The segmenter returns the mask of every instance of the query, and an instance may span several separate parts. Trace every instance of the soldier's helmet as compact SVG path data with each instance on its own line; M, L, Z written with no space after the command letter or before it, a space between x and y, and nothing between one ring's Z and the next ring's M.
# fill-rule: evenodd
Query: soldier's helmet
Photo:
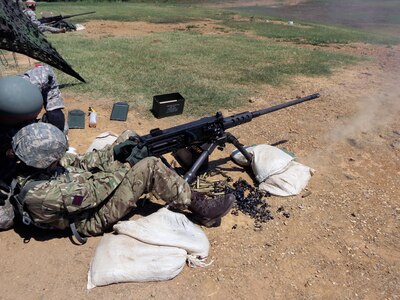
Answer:
M15 134L12 140L12 148L16 156L27 165L35 168L44 169L50 166L52 163L61 159L68 149L68 142L64 133L53 125L48 123L38 122L39 123L34 123L24 127Z
M14 125L28 121L33 121L39 114L43 106L43 98L39 88L27 80L19 76L9 76L0 79L0 125Z

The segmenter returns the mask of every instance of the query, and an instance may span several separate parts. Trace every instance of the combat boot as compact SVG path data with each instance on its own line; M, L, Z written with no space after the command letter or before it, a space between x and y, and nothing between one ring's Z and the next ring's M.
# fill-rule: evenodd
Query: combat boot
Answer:
M236 197L232 194L228 194L221 196L213 198L208 198L202 193L192 191L191 202L189 209L193 214L195 220L201 225L208 227L215 227L219 226L221 222L221 218L229 212L232 207Z

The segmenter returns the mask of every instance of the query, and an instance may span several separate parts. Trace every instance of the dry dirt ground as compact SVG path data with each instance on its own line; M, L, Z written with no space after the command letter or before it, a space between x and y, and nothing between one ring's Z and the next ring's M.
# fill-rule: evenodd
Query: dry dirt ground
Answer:
M400 295L400 235L399 231L400 211L400 115L400 48L355 44L335 46L327 50L358 54L370 58L361 64L338 70L330 77L318 78L297 77L294 85L277 88L266 86L243 107L223 112L228 114L270 106L295 97L318 92L322 95L320 99L265 116L230 131L246 144L269 143L287 140L282 146L296 154L298 161L314 168L316 172L305 191L296 197L267 197L274 220L265 223L261 230L255 230L253 219L244 215L227 215L219 228L204 229L211 244L209 260L214 262L209 267L192 269L187 267L173 280L162 282L117 284L86 291L87 273L92 256L101 237L91 238L85 246L75 246L64 234L26 229L21 226L0 233L1 272L0 277L1 299L263 299L398 299ZM126 122L109 120L113 101L109 99L91 99L86 96L64 92L66 110L77 109L86 110L93 105L98 111L98 127L69 130L70 144L83 153L96 135L106 131L121 132L125 129L132 128L142 135L155 127L165 128L191 120L181 116L162 119L145 118L132 106ZM211 156L231 177L251 179L242 169L225 159L233 148L227 147L223 152L217 151ZM109 34L126 34L126 25L104 22L101 30ZM142 34L160 29L142 23L131 26L143 26ZM86 34L90 34L93 24L88 23ZM288 219L279 210L290 213Z

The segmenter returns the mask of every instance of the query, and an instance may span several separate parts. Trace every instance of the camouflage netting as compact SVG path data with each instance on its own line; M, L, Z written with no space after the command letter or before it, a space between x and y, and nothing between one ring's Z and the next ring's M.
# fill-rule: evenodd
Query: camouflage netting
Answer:
M85 81L59 54L51 45L47 40L44 34L40 33L39 31L24 14L17 4L10 0L0 0L0 49L4 49L10 51L24 54L54 67L74 77L83 82Z

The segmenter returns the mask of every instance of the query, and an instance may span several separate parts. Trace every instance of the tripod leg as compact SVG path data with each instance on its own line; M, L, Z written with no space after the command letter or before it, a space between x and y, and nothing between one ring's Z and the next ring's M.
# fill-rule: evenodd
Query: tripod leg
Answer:
M239 141L236 137L229 133L226 133L227 141L228 142L234 145L244 156L251 165L253 155L249 153Z
M215 150L219 143L215 142L214 143L208 144L206 148L190 169L184 176L184 180L189 183L190 183L194 180L196 176L198 171L203 164L209 156Z

